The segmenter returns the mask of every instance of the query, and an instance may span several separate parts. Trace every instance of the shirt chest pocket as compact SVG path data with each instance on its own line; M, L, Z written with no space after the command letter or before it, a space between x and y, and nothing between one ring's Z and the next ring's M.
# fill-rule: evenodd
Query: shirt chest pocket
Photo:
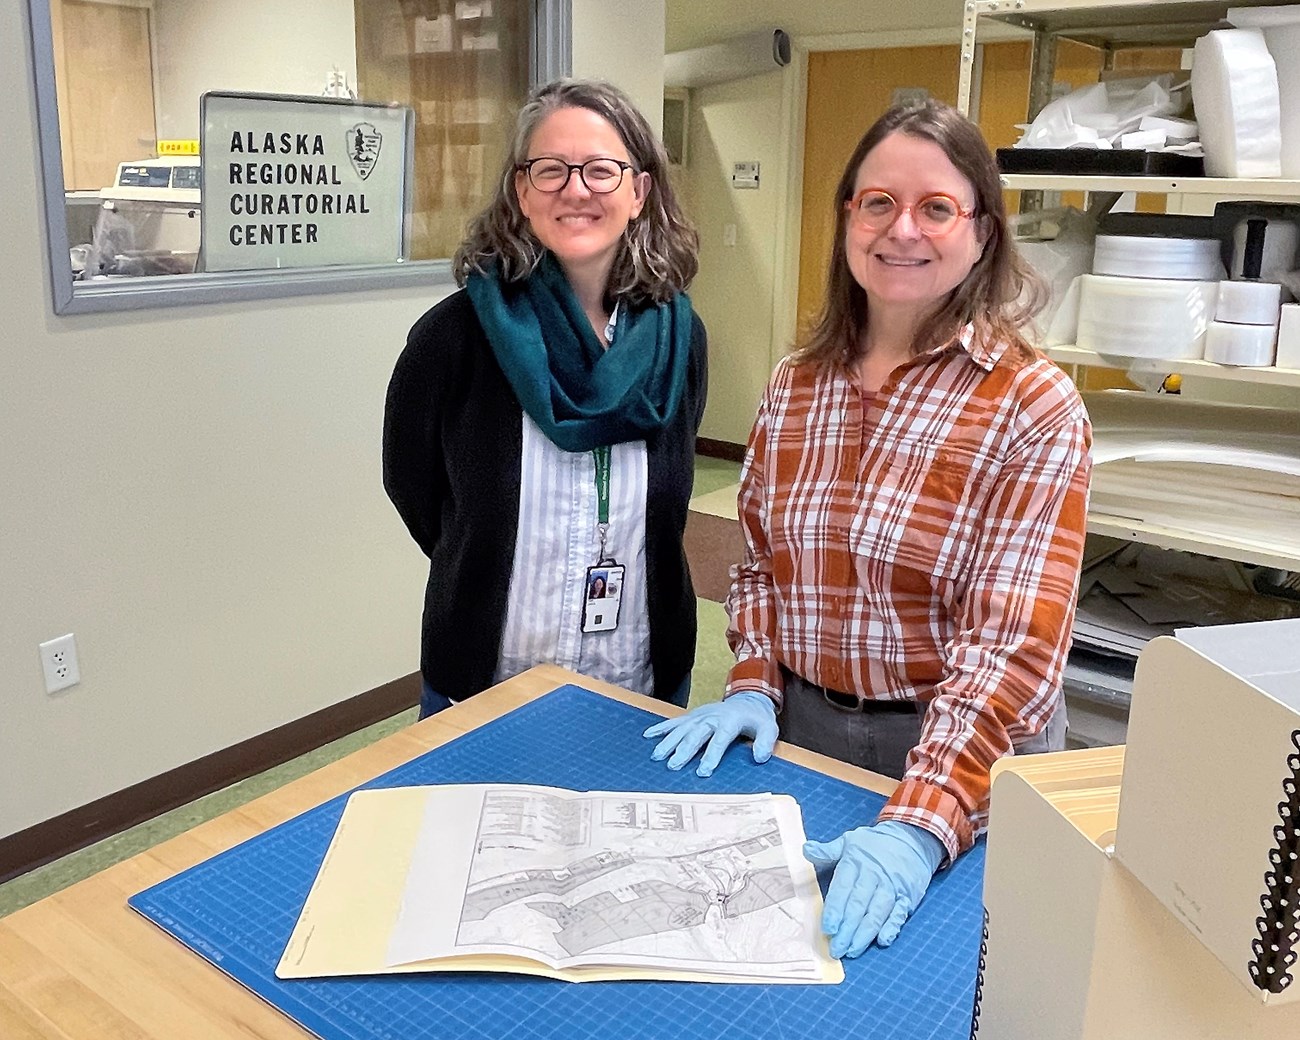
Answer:
M877 572L868 587L895 588L900 581L931 586L946 598L959 596L967 582L983 512L996 478L997 464L977 441L951 440L939 445L914 444L901 447L870 463L863 475L864 502L855 522L851 544L859 567ZM912 572L911 582L901 571Z

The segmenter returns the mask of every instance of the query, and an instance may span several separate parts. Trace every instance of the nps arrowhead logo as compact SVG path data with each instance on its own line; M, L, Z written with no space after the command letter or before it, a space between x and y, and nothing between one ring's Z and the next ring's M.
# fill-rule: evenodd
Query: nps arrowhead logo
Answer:
M377 163L382 143L382 135L372 123L362 122L355 125L345 131L348 156L354 169L363 181L367 179Z

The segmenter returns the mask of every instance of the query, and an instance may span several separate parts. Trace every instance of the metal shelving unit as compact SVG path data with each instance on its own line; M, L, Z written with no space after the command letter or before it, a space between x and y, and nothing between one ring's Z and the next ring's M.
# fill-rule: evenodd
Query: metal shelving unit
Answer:
M1033 38L1034 52L1031 61L1030 115L1034 115L1050 95L1051 74L1056 42L1062 38L1107 51L1130 47L1187 47L1211 29L1227 27L1226 12L1233 7L1276 6L1278 0L1235 0L1231 2L1206 2L1202 0L965 0L958 102L960 109L968 112L972 88L979 19L986 19L1023 29Z
M1220 536L1209 538L1184 530L1125 517L1111 516L1093 511L1088 516L1088 532L1170 549L1176 549L1259 566L1266 566L1289 570L1300 570L1300 550L1294 547L1270 547L1251 540L1226 539Z
M1229 27L1225 16L1230 7L1274 6L1279 0L1235 0L1231 3L1196 0L965 0L958 101L962 112L970 112L981 21L994 21L1022 29L1031 43L1028 118L1033 119L1050 98L1058 41L1065 39L1110 52L1132 47L1188 47L1210 30ZM1178 527L1105 512L1095 504L1088 517L1088 533L1262 566L1300 571L1300 537L1269 538L1244 531L1239 538L1194 528L1193 523ZM1024 192L1071 191L1114 194L1130 192L1273 201L1300 200L1300 180L1244 180L1202 177L1088 176L1044 174L1008 174L1001 177L1004 188ZM1072 659L1064 679L1073 724L1083 721L1081 742L1112 742L1122 733L1130 691L1129 684L1110 678ZM1300 388L1300 370L1228 367L1204 361L1163 361L1162 367L1171 373L1249 384ZM1115 367L1116 361L1074 346L1051 347L1046 352L1061 365ZM1104 464L1094 469L1094 490L1104 492L1107 482Z
M1153 176L1106 176L1035 174L1002 174L1002 186L1009 190L1063 190L1116 193L1131 192L1162 194L1208 195L1224 199L1240 198L1254 200L1288 200L1300 198L1300 181L1279 179L1242 179L1199 177L1172 178Z
M1160 368L1166 372L1232 382L1300 388L1300 370L1274 367L1235 367L1202 360L1160 360ZM1071 344L1044 348L1045 353L1060 365L1074 365L1096 367L1123 367L1134 359L1114 359Z

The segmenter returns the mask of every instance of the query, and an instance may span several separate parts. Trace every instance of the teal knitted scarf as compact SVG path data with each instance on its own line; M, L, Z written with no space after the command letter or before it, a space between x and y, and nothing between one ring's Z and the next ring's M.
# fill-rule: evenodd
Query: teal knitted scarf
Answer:
M620 309L616 335L608 350L602 346L558 263L547 253L533 274L523 281L503 284L498 274L470 273L466 288L495 356L523 408L553 443L565 451L586 451L601 446L647 438L670 422L682 400L690 349L692 306L683 292L663 304Z

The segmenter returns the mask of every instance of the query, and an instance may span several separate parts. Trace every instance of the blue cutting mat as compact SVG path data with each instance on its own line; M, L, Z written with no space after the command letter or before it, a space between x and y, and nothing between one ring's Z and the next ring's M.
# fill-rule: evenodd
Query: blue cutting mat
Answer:
M509 975L433 974L280 981L273 974L343 811L346 793L130 898L129 905L286 1015L325 1040L478 1040L598 1040L725 1038L870 1037L874 1040L969 1040L981 930L984 842L936 877L925 900L892 946L844 963L846 978L841 985L743 985L599 982L574 984ZM674 774L648 756L653 745L639 734L660 716L566 685L363 786L385 787L445 783L531 783L592 791L790 793L800 802L807 836L826 840L874 818L882 797L777 758L755 767L747 745L733 747L711 779L702 781L689 769Z

